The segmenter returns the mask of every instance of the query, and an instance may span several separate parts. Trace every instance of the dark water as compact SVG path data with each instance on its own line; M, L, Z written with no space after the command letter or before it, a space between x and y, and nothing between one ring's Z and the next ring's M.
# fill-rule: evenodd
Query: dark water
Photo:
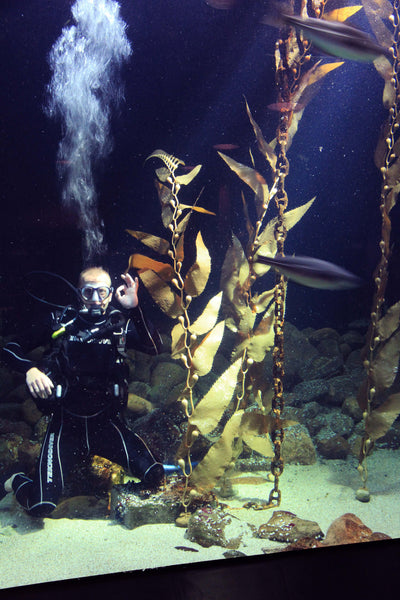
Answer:
M108 254L107 261L116 274L126 269L128 257L137 247L124 228L140 229L163 236L158 200L153 185L153 164L144 163L146 157L158 147L184 160L187 165L203 164L203 170L189 189L193 200L204 185L201 205L218 213L220 186L226 185L229 197L229 215L212 217L194 215L190 228L194 232L200 228L212 255L214 268L210 282L210 295L218 289L219 273L231 230L244 239L239 181L219 158L213 146L222 143L237 144L239 148L229 153L237 160L249 165L248 147L257 155L253 132L245 112L244 95L267 140L274 138L279 115L266 107L276 101L273 51L277 31L260 24L261 2L247 2L230 11L215 10L201 0L121 0L121 14L134 52L122 71L126 98L112 119L113 151L96 175L99 212L104 222ZM326 292L290 285L287 316L298 328L331 325L342 329L351 320L369 316L371 292L371 275L377 260L380 222L379 201L380 180L372 156L385 115L381 102L383 82L371 64L349 62L326 78L322 88L306 110L289 153L290 173L287 182L290 209L318 196L313 207L288 236L286 251L318 257L343 265L366 280L366 286L358 291ZM10 323L25 306L22 290L23 275L31 269L52 270L74 281L82 266L81 237L74 214L62 207L55 163L62 124L47 117L43 109L46 99L46 86L52 78L47 56L63 27L71 23L71 1L3 0L0 7L1 96L0 119L1 137L0 164L1 224L1 305L17 307L9 315ZM153 316L160 326L166 323L156 309ZM398 297L395 286L388 291L394 301ZM257 166L261 172L265 164L257 157Z

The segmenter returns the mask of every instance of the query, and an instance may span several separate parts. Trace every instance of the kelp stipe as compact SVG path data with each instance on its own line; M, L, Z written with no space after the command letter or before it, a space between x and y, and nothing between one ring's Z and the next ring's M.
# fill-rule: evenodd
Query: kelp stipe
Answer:
M390 213L397 202L400 186L400 160L399 156L400 142L399 132L400 122L400 85L398 72L400 67L400 27L399 0L394 0L393 8L388 1L378 5L368 0L364 0L363 4L375 34L381 43L393 45L393 65L384 57L380 57L374 64L385 81L383 100L384 106L389 109L389 117L382 131L375 153L375 163L382 176L380 200L381 223L380 258L374 273L375 290L371 309L370 322L363 354L366 377L358 393L357 400L363 412L365 431L360 444L359 463L358 468L363 486L357 490L356 497L361 501L369 501L370 493L367 487L367 456L371 452L375 442L386 434L400 413L400 392L390 393L396 380L400 353L400 301L397 302L385 311L384 306L390 257L391 235L391 222ZM393 33L385 26L388 20L393 26Z

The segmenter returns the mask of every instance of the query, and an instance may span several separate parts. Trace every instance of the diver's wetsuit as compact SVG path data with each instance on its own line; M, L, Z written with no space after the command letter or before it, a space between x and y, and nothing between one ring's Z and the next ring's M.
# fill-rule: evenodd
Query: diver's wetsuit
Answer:
M12 485L17 500L30 515L44 517L53 511L63 490L65 479L73 467L85 457L96 454L117 463L150 487L157 486L164 474L163 467L154 457L145 443L139 436L128 429L119 415L127 400L127 382L128 368L123 359L124 346L151 354L158 354L162 345L159 334L145 319L140 307L124 312L109 307L104 316L95 317L71 310L52 314L49 326L42 328L40 337L32 334L6 345L2 350L2 359L14 370L25 374L31 367L37 367L51 378L55 386L55 393L48 399L34 399L39 409L46 414L50 414L50 419L33 480L22 474L15 475ZM48 341L55 330L59 333L51 348L39 362L32 362L27 356L27 352Z

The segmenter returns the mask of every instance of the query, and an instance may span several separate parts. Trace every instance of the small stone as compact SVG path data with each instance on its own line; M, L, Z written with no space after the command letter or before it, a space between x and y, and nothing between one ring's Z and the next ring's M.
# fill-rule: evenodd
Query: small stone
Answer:
M359 488L356 492L356 499L362 502L369 502L371 497L370 494L369 490L365 488Z
M176 526L184 528L188 527L189 520L191 517L191 513L187 512L184 512L179 514L179 515L175 521Z

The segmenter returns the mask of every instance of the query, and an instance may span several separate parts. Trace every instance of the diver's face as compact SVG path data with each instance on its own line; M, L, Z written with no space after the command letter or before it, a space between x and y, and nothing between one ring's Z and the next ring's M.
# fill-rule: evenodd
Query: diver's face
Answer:
M105 272L92 272L88 271L80 280L80 285L79 287L81 298L85 307L89 310L95 308L100 308L103 313L105 312L112 298L112 291L110 276Z

